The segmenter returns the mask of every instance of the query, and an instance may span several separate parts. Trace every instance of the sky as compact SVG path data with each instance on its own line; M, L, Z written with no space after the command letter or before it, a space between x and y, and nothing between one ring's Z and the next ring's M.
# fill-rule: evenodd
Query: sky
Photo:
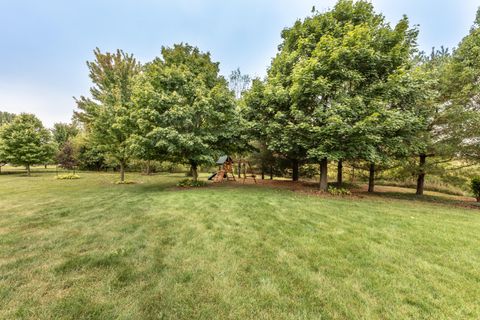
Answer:
M133 54L142 62L147 62L159 55L161 47L186 42L212 54L213 60L220 62L221 73L226 76L237 67L249 75L263 77L281 42L280 31L297 21L309 15L313 6L320 12L330 9L336 0L107 0L0 0L0 110L16 113L26 112L36 114L48 128L56 122L69 122L75 108L74 96L88 95L90 83L86 61L93 59L93 48L99 47L103 51L113 51L118 48ZM419 25L420 32L418 42L420 49L430 53L432 47L444 46L453 48L467 35L475 17L476 10L480 5L480 0L371 0L377 11L383 13L393 25L406 13L412 24Z

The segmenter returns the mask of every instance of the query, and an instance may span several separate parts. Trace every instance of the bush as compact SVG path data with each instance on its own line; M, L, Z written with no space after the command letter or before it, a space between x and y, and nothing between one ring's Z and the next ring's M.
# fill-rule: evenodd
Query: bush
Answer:
M347 189L343 188L338 188L331 186L328 189L328 191L331 195L336 196L346 196L351 195L351 191Z
M472 191L478 202L480 202L480 177L476 177L471 180L471 187Z
M183 179L176 184L178 185L176 186L185 188L190 187L203 187L207 185L208 184L204 181L198 181L200 180L195 181L191 179Z
M305 177L311 179L320 173L319 172L318 165L308 164L306 164L300 167L300 176Z
M64 174L56 176L56 179L61 180L69 180L80 179L80 176L76 174Z
M115 184L119 185L123 185L134 184L137 182L126 180L124 181L119 181L115 182Z

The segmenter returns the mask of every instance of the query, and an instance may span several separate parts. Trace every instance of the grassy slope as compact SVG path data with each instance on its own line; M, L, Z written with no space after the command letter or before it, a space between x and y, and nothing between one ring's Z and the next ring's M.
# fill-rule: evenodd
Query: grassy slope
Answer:
M180 176L134 177L143 184L118 186L111 183L116 178L109 174L82 174L82 180L56 181L50 173L28 178L16 175L0 176L0 318L57 319L317 319L403 319L408 318L463 319L480 317L480 211L432 204L375 198L357 201L309 196L288 191L249 186L241 187L222 186L204 189L179 191L170 187Z

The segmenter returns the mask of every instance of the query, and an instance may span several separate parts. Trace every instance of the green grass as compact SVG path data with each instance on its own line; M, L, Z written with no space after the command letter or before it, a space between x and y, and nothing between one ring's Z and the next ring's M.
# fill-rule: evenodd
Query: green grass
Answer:
M174 187L183 175L142 176L129 174L127 178L139 183L131 185L115 185L117 175L80 172L80 180L54 180L54 173L39 173L30 178L14 174L0 176L0 319L409 319L479 319L480 312L480 211L437 204L379 197L361 199L320 197L265 187L230 185L185 190Z

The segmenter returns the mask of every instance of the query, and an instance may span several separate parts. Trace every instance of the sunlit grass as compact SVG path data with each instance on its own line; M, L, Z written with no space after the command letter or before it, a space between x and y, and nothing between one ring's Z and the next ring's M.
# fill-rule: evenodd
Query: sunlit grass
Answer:
M479 319L480 312L480 211L419 202L378 198L358 199L325 198L271 188L225 184L204 188L185 190L175 187L176 182L183 178L182 174L146 176L128 173L127 178L138 183L130 185L116 185L117 174L82 173L79 180L54 180L54 173L42 173L30 178L19 175L0 175L0 319L363 319Z

